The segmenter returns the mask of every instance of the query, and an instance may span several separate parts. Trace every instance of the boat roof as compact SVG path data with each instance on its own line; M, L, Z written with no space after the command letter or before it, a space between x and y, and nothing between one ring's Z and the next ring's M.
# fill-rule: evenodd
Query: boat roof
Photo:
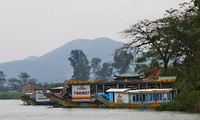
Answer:
M142 72L142 74L132 73L125 73L121 74L116 74L113 76L118 77L123 77L121 78L126 77L140 77L144 75Z
M105 92L124 92L130 90L130 88L115 89L111 88L112 89L109 89Z
M175 79L162 79L160 80L136 80L123 82L111 81L102 81L104 80L100 81L101 80L93 81L84 81L72 80L62 83L62 86L79 85L91 85L106 84L110 84L108 85L112 84L115 85L120 83L121 84L137 84L142 83L140 84L151 83L171 83L175 82Z
M52 89L56 90L57 89L63 89L62 85L61 87L55 87L50 89Z
M159 92L157 93L162 92L168 92L172 91L172 88L168 88L164 89L143 89L133 90L129 90L128 93L152 93Z

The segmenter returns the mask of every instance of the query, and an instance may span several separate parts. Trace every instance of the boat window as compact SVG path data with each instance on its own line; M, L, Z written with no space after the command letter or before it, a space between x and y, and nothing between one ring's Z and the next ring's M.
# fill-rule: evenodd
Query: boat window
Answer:
M137 94L133 94L133 102L137 102L138 100L138 95Z

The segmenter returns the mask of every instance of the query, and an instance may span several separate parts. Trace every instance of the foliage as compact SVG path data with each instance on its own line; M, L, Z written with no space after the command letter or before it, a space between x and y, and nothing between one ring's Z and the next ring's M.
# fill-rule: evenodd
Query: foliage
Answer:
M5 76L6 76L3 71L0 71L0 84L2 84L6 81Z
M176 102L172 102L170 105L166 106L164 105L162 109L167 110L174 110L194 112L200 112L200 61L200 28L199 19L198 19L200 15L199 10L198 10L193 6L188 8L187 8L183 14L182 12L182 20L179 21L179 31L176 37L181 41L182 53L182 54L186 56L182 64L177 67L179 72L178 71L178 76L176 84L178 89L178 94L176 98Z
M94 75L96 80L109 80L111 78L113 70L112 63L103 63L103 65L101 65L101 59L99 58L93 58L91 61L91 66L90 64L92 71L92 72Z
M19 91L21 91L22 83L21 81L16 78L10 78L8 79L7 79L9 86L9 90L14 91L14 90Z
M45 84L38 83L37 82L36 87L43 88L49 88L60 87L61 85L61 83L55 83L51 82L53 83L43 83Z
M29 73L24 72L20 73L20 75L18 75L20 81L21 79L22 84L25 84L30 76L30 75L27 74Z
M79 50L75 49L77 50L72 50L71 52L71 56L68 58L71 63L72 66L74 70L73 74L72 79L77 80L87 80L89 79L90 69L89 62L86 55L84 54L82 50Z
M0 92L5 92L9 91L9 87L2 85L0 87Z
M135 69L133 70L137 73L143 73L145 68L147 68L149 66L145 64L135 64Z
M128 53L127 51L123 50L121 51L116 51L114 55L113 60L114 61L113 66L119 73L123 73L127 72L127 71L129 68L129 66L133 58L133 56L131 52Z
M167 70L169 61L172 60L176 60L185 55L189 55L196 47L194 36L193 36L191 31L195 31L191 28L195 28L192 23L192 18L194 14L195 8L185 3L183 5L182 3L180 9L171 9L166 11L165 17L152 21L147 20L139 21L138 23L134 24L127 29L122 32L124 36L131 39L131 42L125 45L122 49L126 49L133 48L138 51L140 50L144 50L148 52L157 53L164 64L164 70ZM140 60L144 60L146 58L140 58Z
M167 71L162 71L164 70L161 71L160 76L175 76L179 73L176 72L178 71L177 68L173 67L169 68L168 67Z
M99 75L99 71L102 69L101 66L100 62L101 64L101 59L99 58L93 58L91 61L91 65L90 66L92 70L93 75L94 73L95 79L99 79L99 76L98 78Z
M135 71L136 73L147 72L150 70L152 70L151 73L154 69L155 68L159 68L159 65L158 60L160 59L158 54L157 52L152 50L152 51L143 52L140 57L139 55L135 61L136 67L135 66Z
M112 72L113 71L112 64L110 63L103 63L102 67L100 71L98 73L99 77L98 75L98 79L105 80L109 80L111 78Z
M171 102L161 103L161 106L157 108L157 110L162 111L185 111L185 108L184 110L183 105L178 101L174 100Z
M0 99L20 99L18 98L24 94L20 92L19 92L0 92Z

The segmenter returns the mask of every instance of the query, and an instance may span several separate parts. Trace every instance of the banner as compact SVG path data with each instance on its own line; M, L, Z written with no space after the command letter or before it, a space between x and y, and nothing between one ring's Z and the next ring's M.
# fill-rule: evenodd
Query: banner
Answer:
M72 85L72 101L90 101L90 85Z

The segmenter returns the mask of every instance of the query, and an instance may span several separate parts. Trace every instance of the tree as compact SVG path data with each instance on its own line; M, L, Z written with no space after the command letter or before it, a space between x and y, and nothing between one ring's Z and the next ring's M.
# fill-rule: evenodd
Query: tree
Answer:
M5 86L4 87L5 80L6 82L5 76L6 76L3 71L0 71L0 91L7 91L8 89L7 88L9 87Z
M151 67L154 69L155 67L158 68L160 67L160 65L158 61L160 60L159 54L155 51L154 50L150 50L152 51L142 52L141 56L140 54L135 61L135 66L136 64L135 71L136 72L144 72L144 69L148 67ZM149 65L150 63L150 66Z
M131 42L127 43L123 48L127 49L128 48L135 48L135 50L149 51L153 50L157 52L162 60L164 65L164 69L167 70L168 64L170 60L175 60L180 58L178 57L181 57L186 54L190 54L192 50L193 46L195 46L193 40L191 40L191 34L187 33L194 29L190 29L196 27L191 24L194 14L195 8L191 6L191 5L187 3L183 3L182 5L181 3L180 9L174 9L166 10L166 12L165 17L155 20L151 21L147 20L139 21L138 23L134 24L127 29L125 29L122 33L124 36L131 39ZM186 42L183 41L185 40L190 41L190 43ZM188 49L189 47L191 50L187 51Z
M199 9L200 7L200 0L194 0L195 7L196 5Z
M77 80L88 80L89 78L90 73L90 69L89 62L86 55L84 54L82 50L79 50L75 49L77 50L72 50L71 52L71 56L67 59L71 62L71 66L72 66L74 70L73 74L72 79Z
M9 89L12 90L21 91L22 84L21 81L16 78L10 78L7 80L9 84Z
M113 71L112 63L103 63L101 71L99 73L99 79L105 80L109 80L111 78Z
M121 51L116 51L113 58L114 63L113 64L114 68L117 69L118 72L121 73L127 72L127 71L129 68L129 66L133 58L133 56L131 52L127 53L127 51L123 50Z
M27 79L31 76L27 74L29 73L23 72L22 73L21 72L19 76L18 74L19 80L21 80L22 84L24 84L29 80Z
M173 40L177 41L178 45L177 48L178 48L175 55L180 55L183 59L181 64L178 67L178 73L176 81L176 88L178 88L178 95L176 95L176 100L172 102L168 109L174 110L185 111L196 112L200 112L200 91L200 61L200 25L199 21L200 17L199 6L199 0L195 0L195 4L197 7L194 6L186 3L181 4L181 9L175 10L177 9L172 9L169 11L171 15L173 15L175 19L170 23L168 23L172 26L173 24L173 29L172 29L174 33L170 33L173 39Z
M93 58L91 61L91 65L90 66L92 70L92 74L94 74L95 79L99 79L99 72L102 68L101 67L101 59L99 58Z
M5 75L3 71L0 71L0 82L1 84L5 82L7 80L5 79L6 73Z
M123 31L123 35L124 33L125 37L132 38L131 42L125 45L124 48L135 48L136 51L142 50L142 51L146 50L147 51L153 50L157 52L162 60L163 60L164 65L164 69L167 70L168 64L171 58L176 57L177 49L177 48L179 41L173 38L173 34L174 34L172 29L174 29L172 24L170 24L171 21L175 22L173 16L170 15L165 17L164 18L153 21L145 20L139 22L133 25L129 28Z
M113 68L112 63L103 63L101 66L101 59L99 58L93 58L91 61L91 66L92 72L94 75L96 80L109 80L111 77L113 72Z

